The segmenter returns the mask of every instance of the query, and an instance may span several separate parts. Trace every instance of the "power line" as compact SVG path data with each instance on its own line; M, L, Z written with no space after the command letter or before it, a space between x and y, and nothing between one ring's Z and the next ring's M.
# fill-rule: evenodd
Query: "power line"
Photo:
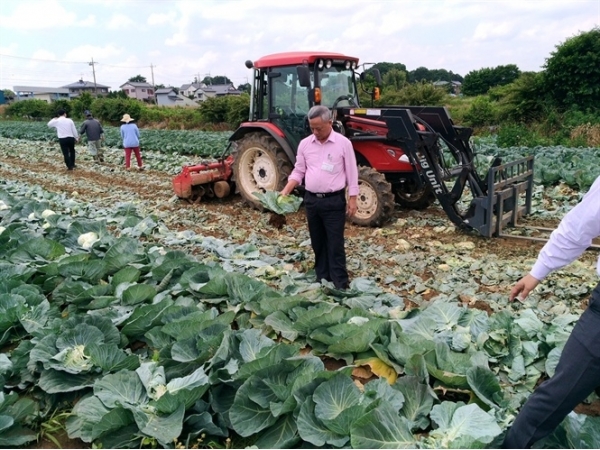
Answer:
M31 58L16 56L12 55L0 54L1 57L13 58L17 59L21 59L33 61L51 62L55 63L74 64L85 64L88 62L76 61L67 61L51 60L43 59Z
M4 54L0 54L0 57L12 58L25 60L32 61L45 62L65 64L89 64L89 61L66 61L43 59L31 58ZM147 65L141 66L129 66L106 64L102 64L102 66L107 67L119 68L128 69L139 69L148 67Z

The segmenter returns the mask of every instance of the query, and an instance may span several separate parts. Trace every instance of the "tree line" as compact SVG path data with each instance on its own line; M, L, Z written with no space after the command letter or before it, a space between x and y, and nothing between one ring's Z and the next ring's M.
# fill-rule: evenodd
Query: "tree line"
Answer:
M474 70L462 77L444 69L430 70L422 66L411 72L401 63L380 62L374 65L381 73L383 82L381 99L374 102L366 92L359 93L363 105L422 105L426 106L443 105L447 107L456 123L473 127L478 135L493 130L504 145L549 145L570 144L600 146L600 36L600 28L596 28L579 34L556 46L540 72L522 72L513 64ZM14 117L26 116L37 119L51 116L56 108L62 107L75 117L80 119L87 108L97 117L112 123L118 123L122 114L128 113L146 123L181 129L235 129L242 121L247 120L250 99L248 94L209 99L195 108L158 108L130 99L122 92L110 92L107 98L97 99L85 94L71 101L60 101L50 105L42 101L15 102L5 109L5 114ZM217 84L231 81L226 76L204 77L201 82ZM460 83L460 91L452 91L453 82ZM449 82L444 86L438 86L436 80ZM139 75L129 80L145 81ZM243 91L251 87L242 85L237 88Z

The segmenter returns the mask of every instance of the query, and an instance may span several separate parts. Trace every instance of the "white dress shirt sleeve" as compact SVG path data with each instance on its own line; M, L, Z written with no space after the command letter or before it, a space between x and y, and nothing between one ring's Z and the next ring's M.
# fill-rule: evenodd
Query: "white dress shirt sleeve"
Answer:
M577 206L568 212L560 223L557 229L552 232L549 240L542 249L530 273L536 279L541 280L553 271L567 265L577 259L590 245L593 239L600 236L600 178L599 176ZM597 265L597 271L600 276L600 259Z

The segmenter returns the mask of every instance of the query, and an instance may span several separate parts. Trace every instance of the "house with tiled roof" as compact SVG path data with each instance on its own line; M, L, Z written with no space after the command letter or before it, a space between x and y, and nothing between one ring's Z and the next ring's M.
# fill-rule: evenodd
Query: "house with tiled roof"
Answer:
M209 98L220 97L230 95L240 95L243 93L238 90L230 83L226 84L216 85L206 85L196 90L195 97L198 101L203 101Z
M199 107L198 103L181 94L179 94L172 88L162 88L156 90L155 94L156 100L156 104L160 106L186 106Z
M203 83L186 83L188 84L183 84L179 89L179 93L185 96L190 97L195 97L197 90L201 88L207 86Z
M123 90L128 97L136 99L143 101L150 101L154 100L155 89L152 85L146 82L133 82L129 81L120 86L120 89Z
M82 92L87 92L93 95L105 96L109 93L110 87L99 83L95 83L92 81L85 81L81 79L79 81L61 87L69 90L69 94L71 98L78 97Z

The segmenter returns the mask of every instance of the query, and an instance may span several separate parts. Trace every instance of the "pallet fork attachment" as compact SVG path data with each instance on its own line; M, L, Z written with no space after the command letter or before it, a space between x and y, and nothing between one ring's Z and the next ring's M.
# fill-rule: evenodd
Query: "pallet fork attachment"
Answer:
M452 222L460 228L474 230L486 237L501 236L505 226L516 226L518 219L531 213L531 201L533 189L533 156L502 164L499 158L494 161L484 179L479 176L474 165L474 154L468 142L472 131L468 128L460 127L453 124L447 111L442 107L408 107L382 109L382 118L388 126L388 140L397 142L403 149L420 176L421 182L429 184L440 204ZM466 211L461 210L459 202L466 193L467 186L470 192L471 201ZM441 142L446 146L453 158L452 167L447 166ZM421 123L426 131L419 131L414 124Z

